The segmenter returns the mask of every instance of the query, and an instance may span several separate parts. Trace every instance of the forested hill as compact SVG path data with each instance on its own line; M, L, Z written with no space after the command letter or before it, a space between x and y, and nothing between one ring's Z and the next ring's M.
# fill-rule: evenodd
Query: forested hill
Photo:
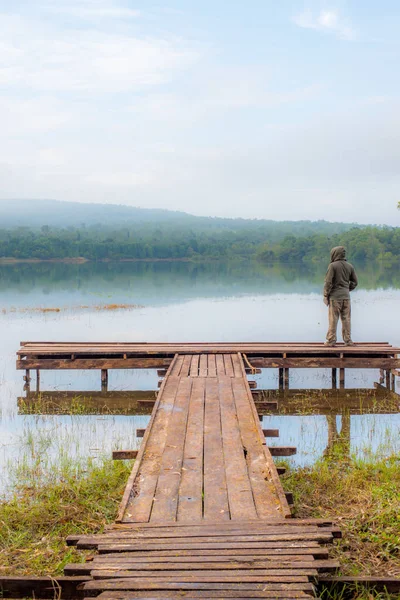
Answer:
M301 221L281 221L211 218L160 210L149 210L124 206L90 205L45 201L35 202L35 218L30 222L32 207L17 202L5 212L3 200L0 204L0 258L29 259L74 259L80 257L90 260L159 259L225 259L238 257L251 258L256 257L265 262L280 262L305 263L327 259L331 246L345 244L352 258L359 260L372 259L398 260L400 252L400 228L364 227L341 223Z
M99 231L112 228L136 230L145 228L147 232L161 227L170 231L172 227L177 230L189 228L198 231L229 231L250 230L259 231L268 237L268 241L281 239L286 235L292 234L305 236L319 233L329 235L349 230L357 225L345 223L332 223L324 221L281 221L250 219L206 217L195 216L184 212L156 209L147 209L124 205L106 204L93 204L40 199L24 200L12 199L14 200L0 200L0 228L5 229L12 229L16 227L27 227L34 230L47 226L51 228L80 228L84 227L95 228Z

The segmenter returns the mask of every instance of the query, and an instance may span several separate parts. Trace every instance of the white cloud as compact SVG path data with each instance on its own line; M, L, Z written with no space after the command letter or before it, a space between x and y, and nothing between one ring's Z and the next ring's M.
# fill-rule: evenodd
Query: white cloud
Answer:
M307 10L293 17L293 21L297 26L322 32L334 34L343 39L350 40L354 40L356 35L355 31L348 22L343 19L335 9L330 9L328 10L322 10L318 13Z
M110 0L70 0L67 4L64 0L56 1L51 4L46 4L42 5L42 10L55 14L67 15L81 19L88 20L108 18L109 19L122 19L137 18L141 14L139 10L128 8Z
M186 68L197 59L198 53L181 40L175 39L143 37L135 36L126 31L122 33L115 29L107 22L107 30L58 27L55 23L44 20L36 20L16 15L1 14L0 19L0 36L3 51L0 55L0 86L19 88L43 92L96 92L115 93L141 89L167 82L173 77L174 73Z

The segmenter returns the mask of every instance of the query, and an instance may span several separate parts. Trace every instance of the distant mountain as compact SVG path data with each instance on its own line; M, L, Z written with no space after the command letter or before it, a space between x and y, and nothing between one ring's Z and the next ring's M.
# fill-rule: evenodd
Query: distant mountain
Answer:
M274 237L285 235L305 236L315 233L331 235L344 232L358 225L343 223L333 223L325 221L276 221L264 219L255 219L204 217L196 216L184 212L161 209L148 209L123 205L68 202L54 200L36 199L6 199L0 201L0 229L6 229L20 227L38 228L45 226L56 228L66 228L70 227L79 228L83 226L103 228L132 228L168 226L168 229L175 228L188 228L210 232L218 230L234 231L245 230L253 230L270 234Z
M113 226L124 225L128 223L146 223L172 221L172 220L181 221L186 219L195 218L183 212L172 211L160 209L146 209L122 205L104 204L93 204L41 199L9 199L0 201L0 227L14 227L18 226L39 227L45 225L53 227L79 227L83 225L109 225Z

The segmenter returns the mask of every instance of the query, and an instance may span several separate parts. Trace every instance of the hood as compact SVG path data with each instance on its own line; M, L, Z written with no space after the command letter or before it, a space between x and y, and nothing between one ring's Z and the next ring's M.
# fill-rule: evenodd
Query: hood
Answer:
M343 246L333 247L330 253L330 261L331 263L339 260L346 260L346 251L344 247Z

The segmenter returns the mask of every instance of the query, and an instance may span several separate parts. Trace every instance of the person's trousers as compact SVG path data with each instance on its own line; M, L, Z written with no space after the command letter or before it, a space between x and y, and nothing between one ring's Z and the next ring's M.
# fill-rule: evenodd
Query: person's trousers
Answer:
M342 335L344 343L351 341L351 302L349 299L343 300L339 300L329 299L329 327L326 340L331 343L335 343L337 340L337 327L339 318L341 319L342 325Z

